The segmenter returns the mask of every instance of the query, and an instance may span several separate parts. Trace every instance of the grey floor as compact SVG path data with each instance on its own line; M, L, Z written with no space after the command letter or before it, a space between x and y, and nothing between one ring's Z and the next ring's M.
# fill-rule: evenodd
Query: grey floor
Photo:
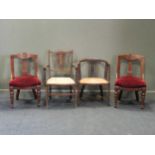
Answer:
M15 108L11 110L9 106L10 102L8 93L0 93L0 134L15 135L19 134L25 135L29 134L30 135L47 135L51 134L70 135L76 134L74 135L89 135L87 134L96 135L104 135L129 134L155 134L155 101L151 100L147 100L146 106L145 110L141 110L139 105L135 102L127 101L123 101L118 109L113 108L113 102L111 102L111 106L107 106L106 103L102 103L98 101L89 100L83 100L78 108L74 108L73 104L63 98L59 99L54 99L50 104L49 109L46 109L43 105L39 108L37 108L34 101L29 99L21 99L15 102ZM42 99L42 103L45 101Z

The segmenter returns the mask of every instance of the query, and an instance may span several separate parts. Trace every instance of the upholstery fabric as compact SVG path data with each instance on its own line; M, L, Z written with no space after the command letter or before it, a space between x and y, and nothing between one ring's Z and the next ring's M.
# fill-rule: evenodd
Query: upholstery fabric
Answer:
M108 84L109 83L106 79L102 78L94 77L85 77L87 78L83 78L80 80L80 84L95 84L93 85L100 84Z
M41 84L41 82L38 78L38 77L30 75L26 75L24 76L16 77L15 79L11 80L9 84L11 85L9 86L19 87L23 88L28 87L39 85Z
M47 85L74 85L75 83L75 82L72 78L68 77L53 77L47 80Z
M115 85L122 86L120 87L134 88L145 87L146 86L146 82L145 81L140 79L140 78L132 76L123 76L119 78L115 81Z

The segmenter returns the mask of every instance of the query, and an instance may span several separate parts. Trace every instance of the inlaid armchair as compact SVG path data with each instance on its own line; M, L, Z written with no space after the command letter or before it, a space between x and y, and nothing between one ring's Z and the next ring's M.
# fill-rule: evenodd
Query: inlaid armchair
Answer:
M81 89L79 96L80 100L83 96L83 93L86 86L97 86L100 90L101 98L102 100L104 96L104 92L106 92L107 95L106 96L108 105L110 105L110 66L108 62L104 60L100 59L82 59L84 60L80 60L77 67L77 81L79 88L80 91Z
M76 83L73 76L73 68L74 70L73 61L73 51L56 51L54 52L50 50L48 52L48 64L44 69L44 82L46 89L46 105L48 108L48 106L49 99L52 99L52 96L69 96L71 100L72 98L74 101L74 105L77 106L77 92L78 94ZM62 92L61 92L57 89L61 88L65 90ZM69 91L64 89L69 89ZM55 89L55 93L54 91Z
M125 54L123 55L119 55L117 58L117 69L115 85L115 105L116 109L118 106L118 102L119 100L120 102L123 91L131 91L135 92L137 102L138 100L139 102L139 93L140 91L141 99L141 109L144 109L144 104L146 93L146 89L147 87L146 82L144 79L144 57L140 55L136 54ZM140 68L139 75L134 75L133 66L134 63L139 66L140 64ZM124 69L121 67L125 66L122 64L124 63L127 62L127 74L123 75L121 73L121 69Z
M9 83L10 91L11 106L13 109L14 105L14 90L17 90L16 97L17 101L19 98L20 90L25 89L31 89L33 93L36 100L37 100L37 104L39 107L40 100L40 96L41 82L38 77L38 64L37 59L38 61L38 56L35 54L24 53L20 53L18 54L14 54L10 56L11 77L11 79Z

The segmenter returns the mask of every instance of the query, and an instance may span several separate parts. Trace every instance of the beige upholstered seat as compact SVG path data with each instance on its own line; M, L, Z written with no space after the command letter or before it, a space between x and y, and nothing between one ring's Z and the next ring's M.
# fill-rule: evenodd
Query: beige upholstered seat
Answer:
M98 84L108 84L109 83L106 79L102 78L94 77L85 77L87 78L83 78L80 80L80 84L93 84L91 85L95 84L93 85Z
M47 80L47 85L74 85L75 83L75 82L72 78L68 77L53 77Z

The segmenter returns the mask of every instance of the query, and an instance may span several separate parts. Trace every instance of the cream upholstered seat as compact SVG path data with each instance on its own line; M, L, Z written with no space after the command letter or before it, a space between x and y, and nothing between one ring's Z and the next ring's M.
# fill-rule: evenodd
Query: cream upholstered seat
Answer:
M93 77L85 77L87 78L83 78L80 80L80 84L93 84L91 85L95 84L93 85L100 84L107 84L110 82L108 81L107 80L103 78Z
M48 63L47 67L44 68L44 80L46 88L46 106L48 107L49 96L51 100L53 96L67 96L71 99L74 99L71 101L73 101L76 108L77 104L78 90L76 83L72 77L73 77L73 69L75 69L75 67L73 65L73 53L75 53L71 50L72 51L56 51L54 52L50 50L48 52ZM58 87L62 87L66 89L69 89L69 91L51 91L54 89L58 89ZM48 80L47 78L48 75Z
M74 85L75 83L75 82L72 78L68 77L53 77L47 80L47 85Z

